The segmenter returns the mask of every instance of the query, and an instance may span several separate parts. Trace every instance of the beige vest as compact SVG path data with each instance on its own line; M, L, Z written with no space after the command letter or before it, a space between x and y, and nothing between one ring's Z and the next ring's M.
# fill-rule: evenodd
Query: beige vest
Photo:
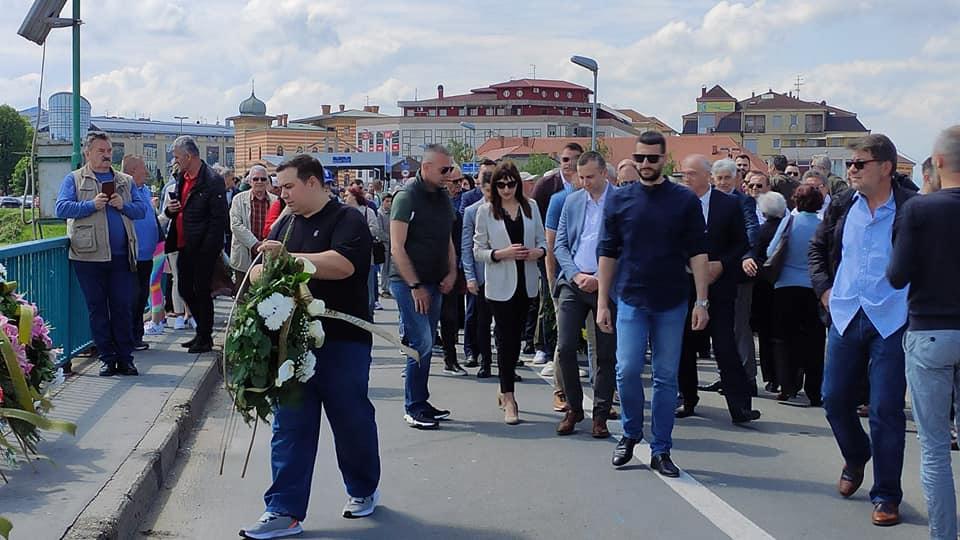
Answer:
M70 241L69 259L90 262L109 262L112 258L109 240L109 232L105 208L103 211L97 211L85 218L67 219L67 235ZM73 172L78 202L91 201L100 193L100 183L88 164ZM128 256L132 270L136 271L137 241L133 221L126 216L121 214L128 241ZM114 171L115 192L122 197L124 205L132 203L131 187L134 180L128 175Z

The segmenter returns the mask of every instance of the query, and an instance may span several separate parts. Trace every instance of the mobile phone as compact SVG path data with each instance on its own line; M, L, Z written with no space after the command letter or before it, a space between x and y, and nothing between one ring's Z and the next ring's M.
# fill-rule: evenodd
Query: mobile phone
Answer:
M177 201L178 199L178 194L175 188L174 190L167 192L167 196L169 200L173 201Z
M101 183L101 192L109 197L111 197L115 192L115 184L112 180L108 182Z

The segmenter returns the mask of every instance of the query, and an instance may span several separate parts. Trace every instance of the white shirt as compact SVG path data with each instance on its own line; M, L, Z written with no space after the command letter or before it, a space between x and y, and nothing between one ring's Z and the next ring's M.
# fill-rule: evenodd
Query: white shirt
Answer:
M598 200L594 201L593 197L588 192L586 197L583 227L579 237L579 244L573 261L582 273L593 274L598 271L598 264L597 249L605 201L610 187L609 182Z
M703 215L705 224L708 223L709 207L711 195L713 189L711 186L704 195L700 197L702 208Z
M574 183L567 180L564 175L563 172L562 168L558 171L564 185L572 191L575 187Z
M758 206L756 210L756 214L758 218L758 223L759 225L763 225L767 219L763 213Z
M828 193L824 198L824 202L820 210L817 211L818 218L822 221L824 217L826 209L827 209L831 201L831 197ZM793 215L798 215L799 212L796 208L790 212ZM761 224L763 223L761 220Z

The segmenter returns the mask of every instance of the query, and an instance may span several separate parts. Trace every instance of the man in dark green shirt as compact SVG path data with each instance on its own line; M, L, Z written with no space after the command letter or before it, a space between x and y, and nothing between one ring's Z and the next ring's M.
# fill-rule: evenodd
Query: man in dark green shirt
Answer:
M427 386L433 342L441 312L441 297L452 289L457 275L456 258L451 233L455 212L446 191L443 186L454 169L450 152L441 145L428 145L425 151L420 171L394 198L390 226L392 266L391 271L391 292L397 303L400 314L402 336L419 355L419 361L408 357L405 376L405 421L412 427L420 429L435 429L439 427L438 420L449 417L450 412L436 408L428 402L429 394Z

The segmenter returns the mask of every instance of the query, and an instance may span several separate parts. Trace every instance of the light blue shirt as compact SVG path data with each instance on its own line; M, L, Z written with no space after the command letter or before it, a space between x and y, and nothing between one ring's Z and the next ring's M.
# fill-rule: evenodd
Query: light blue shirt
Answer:
M896 206L893 195L871 215L866 198L857 193L844 225L841 259L830 298L830 311L834 323L841 335L861 308L882 337L887 339L907 322L907 301L909 286L899 291L893 288L885 275L892 253L892 235Z
M798 212L793 218L790 224L791 228L788 238L781 271L775 284L775 288L790 287L796 287L813 288L808 268L808 258L809 244L821 221L814 212Z
M581 272L594 275L598 269L597 245L598 245L604 206L610 187L609 182L598 200L594 201L593 197L588 193L585 199L585 209L582 230L579 236L577 249L574 255L574 262Z

